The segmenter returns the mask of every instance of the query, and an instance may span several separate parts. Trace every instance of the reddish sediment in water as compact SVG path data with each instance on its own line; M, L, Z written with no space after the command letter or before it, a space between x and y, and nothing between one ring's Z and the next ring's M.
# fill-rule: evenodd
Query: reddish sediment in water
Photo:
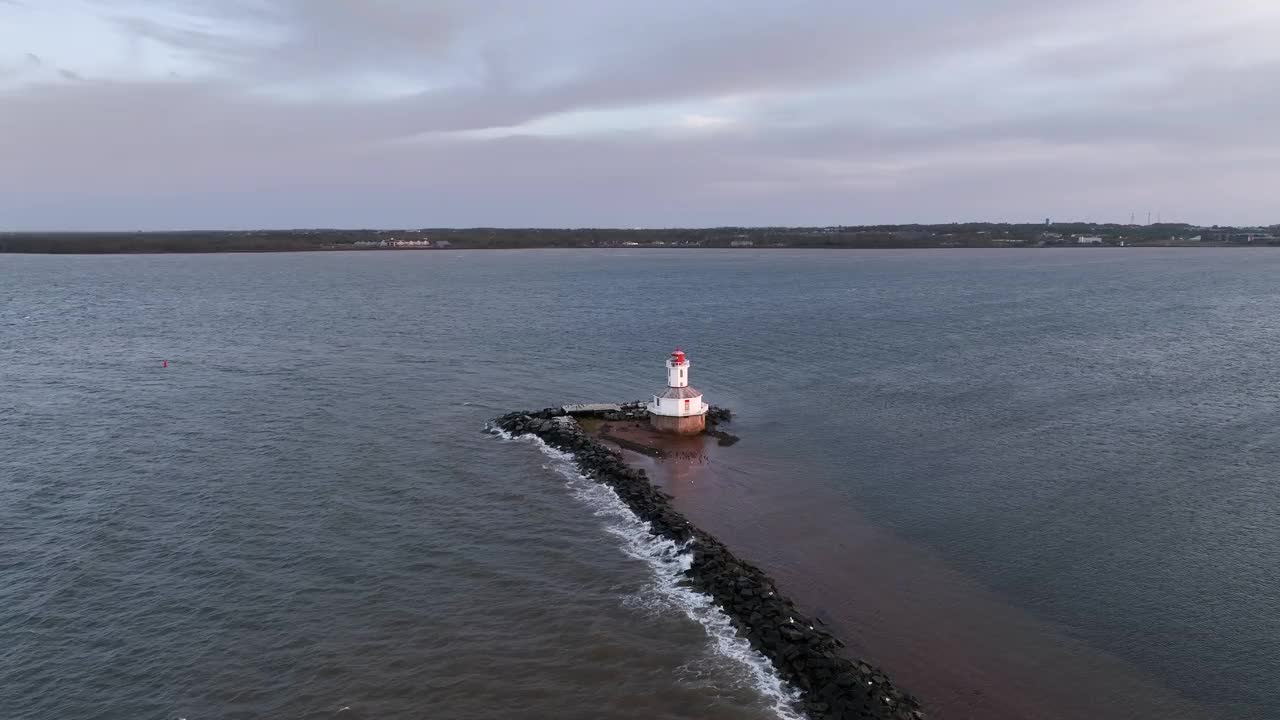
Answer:
M663 436L639 422L587 422L593 435L618 447L630 463L641 468L670 495L675 508L742 557L768 573L799 608L824 621L855 655L869 656L920 697L930 717L951 720L1075 720L1083 717L1104 720L1203 720L1208 712L1126 661L1070 638L1065 630L1030 615L950 567L928 549L913 545L867 521L837 492L789 475L785 463L752 455L749 440L734 448L721 447L714 438Z
M534 434L551 446L572 454L578 469L592 480L609 486L654 535L685 545L688 561L681 582L709 596L756 651L768 658L779 677L801 692L796 705L816 720L826 718L848 720L920 720L925 717L916 698L895 686L878 666L842 654L843 643L829 632L822 621L810 617L761 569L735 555L725 545L673 507L669 496L653 484L645 471L626 464L621 453L607 446L562 411L550 409L536 413L511 413L495 420L493 425L514 435ZM619 438L620 442L646 452L655 448ZM642 411L608 411L607 415L642 415ZM592 432L609 435L607 426L596 424Z

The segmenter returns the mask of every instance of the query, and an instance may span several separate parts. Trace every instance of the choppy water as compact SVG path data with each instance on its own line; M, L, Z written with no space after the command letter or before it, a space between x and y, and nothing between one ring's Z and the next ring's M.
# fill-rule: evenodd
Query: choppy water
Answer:
M1280 349L1280 253L1264 250L1112 250L887 252L697 251L394 252L230 256L0 257L0 693L6 717L27 718L778 717L778 691L752 657L717 630L718 615L671 583L678 552L646 543L624 512L550 453L482 432L487 418L514 408L645 396L664 379L660 361L675 342L691 351L694 384L738 412L738 431L778 482L839 498L822 519L864 518L1085 647L1127 662L1219 717L1280 717L1280 511L1276 351Z

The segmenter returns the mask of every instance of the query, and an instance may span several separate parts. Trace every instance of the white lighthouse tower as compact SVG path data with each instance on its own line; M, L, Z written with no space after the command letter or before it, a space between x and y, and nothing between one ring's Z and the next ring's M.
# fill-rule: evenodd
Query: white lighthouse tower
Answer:
M701 392L689 386L688 379L690 364L683 351L677 348L666 361L668 386L662 394L654 395L648 409L651 426L660 431L681 434L699 434L705 429L705 419L708 409Z

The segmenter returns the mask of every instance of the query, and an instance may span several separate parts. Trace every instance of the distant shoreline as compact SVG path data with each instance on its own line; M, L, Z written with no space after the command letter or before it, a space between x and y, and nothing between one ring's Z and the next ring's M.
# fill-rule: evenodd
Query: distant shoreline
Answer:
M509 247L455 247L438 249L460 251L585 250L608 250L641 252L655 250L802 250L835 251L922 250L1065 249L1096 250L1106 248L1140 249L1179 248L1185 249L1258 248L1280 247L1280 245L1245 245L1221 243L1198 243L1194 244L1150 244L1094 247L1057 245L1053 246L1028 245L1016 246L890 246L868 247L846 246L794 246L780 245L758 246L744 248L659 246L627 247L560 246L556 245ZM113 250L109 251L87 250L0 250L0 255L120 256L163 255L298 254L337 252L375 253L380 252L415 252L409 248L357 248L336 246L292 249L209 249L155 250Z
M1082 251L1110 249L1183 249L1272 248L1280 245L1245 245L1218 243L1199 243L1195 244L1152 244L1092 247L1078 246L886 246L877 247L829 246L814 247L777 245L742 248L708 247L603 247L581 246L461 247L445 248L440 250L494 252L530 250L568 251L573 250L603 250L644 252L658 250L718 250L723 251L778 250L849 251L917 250L992 250L1015 249L1035 250L1056 249L1078 249ZM94 250L0 250L0 255L99 256L189 255L319 254L334 252L374 253L417 252L407 248L393 248L377 249L342 247L317 247L296 249L219 249L102 251ZM433 251L417 251L429 254Z
M307 247L297 250L128 250L116 251L0 250L0 255L42 255L84 258L91 256L109 257L155 255L294 255L323 254L327 252L379 252L375 250L355 249L351 247ZM874 251L883 250L1058 250L1074 249L1074 246L979 246L841 247L804 247L772 245L768 246L750 247L746 250ZM683 247L580 247L548 245L520 247L450 247L454 251L496 252L530 250L605 250L642 252L656 250L687 250ZM1227 245L1223 243L1197 243L1197 245L1146 245L1102 246L1118 250L1158 250L1162 249L1203 250L1236 249L1240 247L1262 247L1267 250L1277 245ZM695 247L689 250L731 250L726 247ZM382 252L413 252L407 249L387 249ZM1080 247L1080 251L1099 250Z
M238 231L78 232L0 232L0 253L49 254L130 254L294 252L471 249L654 249L663 248L782 249L903 249L1087 247L1239 247L1280 246L1280 225L1265 227L1201 227L1183 224L1119 225L1080 223L1036 224L969 223L965 224L802 227L732 227L648 230L596 229L542 229L454 228L398 230L353 230L319 229Z

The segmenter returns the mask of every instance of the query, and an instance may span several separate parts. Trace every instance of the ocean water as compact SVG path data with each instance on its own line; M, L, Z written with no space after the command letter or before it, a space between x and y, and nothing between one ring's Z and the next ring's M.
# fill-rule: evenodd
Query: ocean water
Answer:
M680 549L653 543L608 493L578 477L556 452L485 432L485 421L510 409L645 397L663 382L662 358L678 343L691 353L693 382L715 403L733 407L742 443L717 455L718 476L794 498L822 498L749 532L733 524L762 505L724 481L685 501L802 597L813 588L870 597L880 579L912 578L910 600L894 615L838 610L849 644L879 661L941 717L977 717L956 686L987 696L1017 692L1048 718L1061 697L1126 693L1115 717L1167 717L1171 697L1197 717L1280 718L1280 433L1276 358L1280 345L1280 253L1263 249L985 251L423 251L216 256L0 257L0 699L5 717L26 718L599 718L787 718L787 690L727 630L721 615L675 583ZM943 622L981 607L982 647L940 637L937 652L894 653L913 625ZM865 567L834 550L870 533L886 539ZM1037 649L1071 647L1051 662L1027 663ZM821 548L800 558L786 551L820 535ZM985 672L955 677L981 649Z

